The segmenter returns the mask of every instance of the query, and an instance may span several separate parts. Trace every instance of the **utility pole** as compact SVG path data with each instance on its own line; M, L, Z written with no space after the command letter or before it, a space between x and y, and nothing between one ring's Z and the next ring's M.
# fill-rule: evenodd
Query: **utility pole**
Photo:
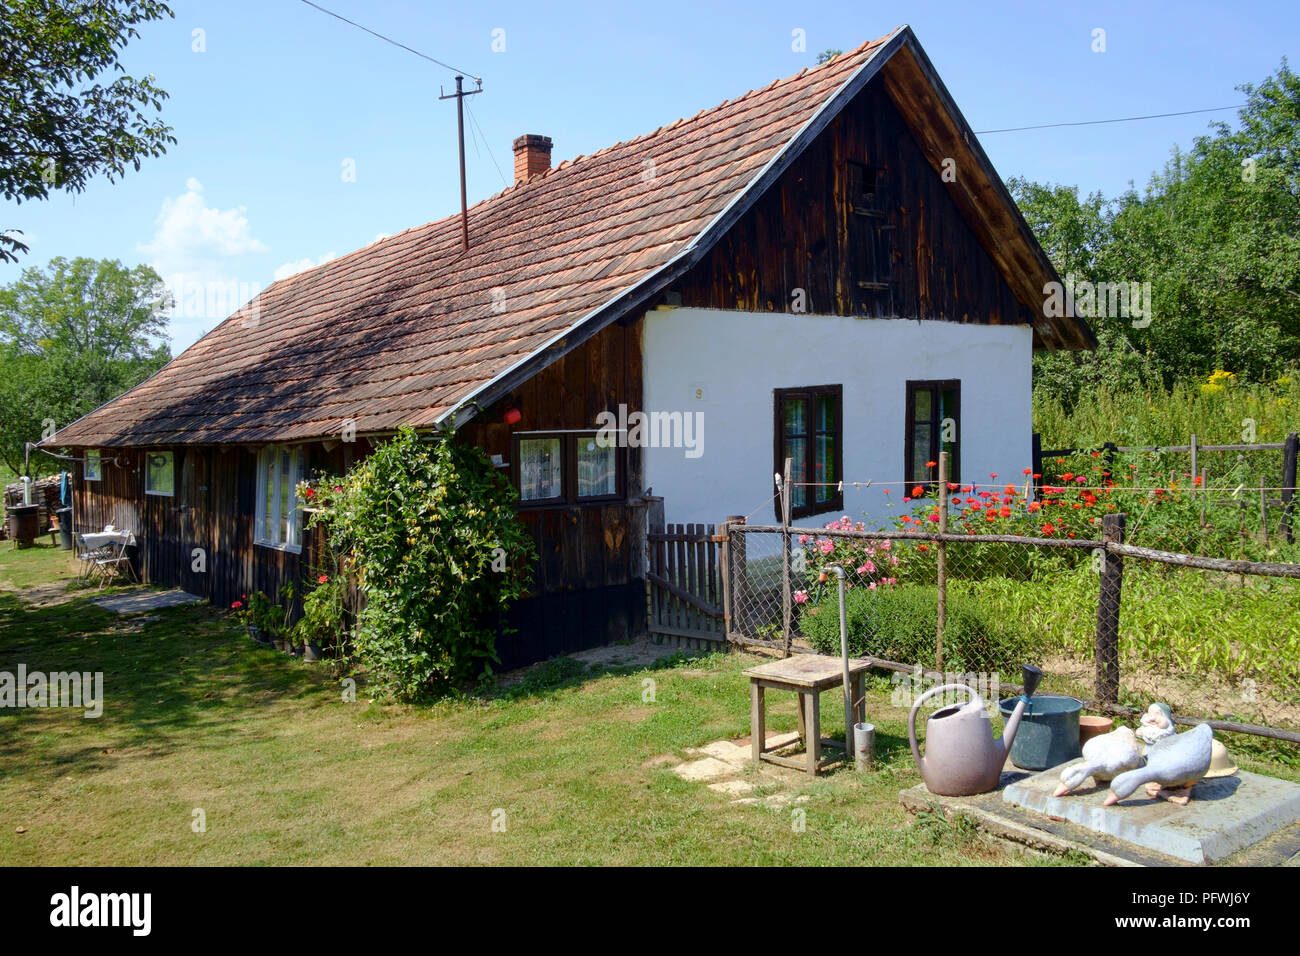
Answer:
M481 79L476 80L478 88L472 91L466 92L462 90L463 75L455 76L456 90L453 94L443 95L440 87L440 100L455 98L457 102L457 110L460 174L460 188L462 207L462 251L468 251L469 245L467 212L466 171L464 141L463 102L464 97L482 92Z

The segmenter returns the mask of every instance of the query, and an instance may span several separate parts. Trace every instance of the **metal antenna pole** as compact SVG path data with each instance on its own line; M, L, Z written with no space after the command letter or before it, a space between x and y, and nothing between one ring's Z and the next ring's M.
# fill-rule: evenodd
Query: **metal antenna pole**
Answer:
M478 81L478 89L467 92L462 91L463 76L457 74L455 78L456 86L455 93L448 95L442 95L440 90L439 100L453 98L457 100L458 141L459 147L460 181L460 188L462 207L461 223L462 227L462 251L468 251L469 246L467 208L466 170L464 139L463 104L463 97L482 92L481 80Z

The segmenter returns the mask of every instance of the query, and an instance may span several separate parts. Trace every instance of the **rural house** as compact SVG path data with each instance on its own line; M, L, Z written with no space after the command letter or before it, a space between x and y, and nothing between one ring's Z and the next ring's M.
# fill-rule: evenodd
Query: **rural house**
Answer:
M460 215L420 226L274 284L148 380L44 442L85 452L75 480L75 520L81 529L112 523L136 531L142 579L184 588L223 605L257 588L270 593L303 571L304 530L294 484L316 470L342 471L404 422L430 430L450 421L510 474L520 492L519 517L534 534L540 557L531 594L514 608L515 634L499 647L506 667L622 637L645 629L644 493L652 489L672 521L713 521L768 500L780 461L793 457L798 479L825 483L800 489L793 504L799 518L840 513L839 479L920 480L944 441L962 478L1029 464L1031 351L1088 348L1096 341L1082 320L1044 315L1044 285L1059 279L909 28L631 141L551 166L549 138L530 134L515 141L515 185L468 209L469 249L462 252ZM613 448L598 440L602 429L627 429ZM193 571L192 549L206 549L206 570Z

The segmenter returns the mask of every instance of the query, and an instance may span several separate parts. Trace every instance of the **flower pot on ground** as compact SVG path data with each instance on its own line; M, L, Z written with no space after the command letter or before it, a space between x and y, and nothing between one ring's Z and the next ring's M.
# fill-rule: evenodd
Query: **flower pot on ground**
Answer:
M314 641L309 641L304 645L303 658L305 662L317 662L321 660L323 655L320 646Z

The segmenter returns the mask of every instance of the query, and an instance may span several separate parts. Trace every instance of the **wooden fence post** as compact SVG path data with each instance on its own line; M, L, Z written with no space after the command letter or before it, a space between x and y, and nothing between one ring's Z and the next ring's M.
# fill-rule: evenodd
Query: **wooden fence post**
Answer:
M1102 557L1095 641L1095 698L1104 703L1117 703L1120 677L1119 648L1119 632L1123 563L1121 556L1106 550ZM1103 515L1103 543L1123 544L1126 516L1122 513Z
M1198 463L1198 443L1196 434L1192 433L1190 437L1190 448L1191 464L1190 473L1193 477L1199 474ZM1195 483L1193 480L1193 486L1192 491L1195 495Z
M744 516L730 515L723 520L719 534L720 542L719 568L722 586L722 604L724 615L724 638L731 642L733 631L734 588L736 583L733 579L733 570L734 556L731 544L731 533L733 525L744 525L745 520ZM740 535L739 553L743 556L743 536Z
M937 623L935 669L942 673L944 664L944 633L946 621L946 581L947 577L946 556L946 542L942 539L936 542L937 562ZM938 466L939 512L939 533L946 534L948 530L948 491L949 453L940 451Z
M792 500L792 458L786 458L784 462L781 489L782 541L782 596L784 653L787 658L791 655L792 636L793 597L791 575L790 548L791 539L790 528L790 519Z
M1287 435L1284 443L1283 456L1282 523L1282 527L1288 544L1293 544L1295 540L1292 519L1297 479L1297 459L1300 454L1300 434L1292 432Z
M1033 492L1033 497L1036 501L1040 496L1041 476L1043 472L1042 459L1041 435L1035 431L1032 435L1031 468L1031 477Z
M664 499L660 496L642 496L645 503L644 555L647 632L653 633L656 625L660 624L655 592L650 579L649 572L659 573L660 569L657 565L657 550L660 546L667 547L667 545L650 540L651 533L664 533Z

